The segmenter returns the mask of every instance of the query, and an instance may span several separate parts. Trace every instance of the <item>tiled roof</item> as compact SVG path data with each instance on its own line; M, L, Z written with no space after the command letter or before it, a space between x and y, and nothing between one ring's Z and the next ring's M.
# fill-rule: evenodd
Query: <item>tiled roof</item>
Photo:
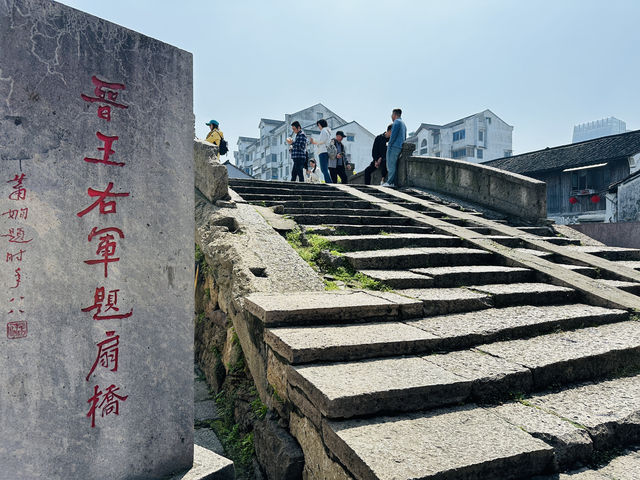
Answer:
M628 157L640 153L640 130L599 138L577 143L560 146L484 162L482 164L520 174L531 174L582 166L586 166Z

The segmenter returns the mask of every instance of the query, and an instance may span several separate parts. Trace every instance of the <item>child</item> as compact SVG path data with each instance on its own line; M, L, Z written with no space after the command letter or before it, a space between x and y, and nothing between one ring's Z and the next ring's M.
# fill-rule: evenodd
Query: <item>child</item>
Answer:
M319 172L317 169L317 165L315 159L310 159L309 164L309 169L307 170L306 181L308 183L321 183L320 177L319 176Z

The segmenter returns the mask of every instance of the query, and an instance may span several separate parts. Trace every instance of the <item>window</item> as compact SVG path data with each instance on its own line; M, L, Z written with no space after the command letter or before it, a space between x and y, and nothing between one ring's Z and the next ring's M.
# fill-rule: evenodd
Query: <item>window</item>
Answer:
M487 124L489 124L490 126L491 122L491 118L489 117L485 117Z
M421 146L420 150L420 154L423 155L428 153L427 139L423 139L420 145Z
M483 150L478 148L476 151L476 155L478 159L483 159Z
M504 157L510 157L512 154L512 150L504 150Z
M354 142L354 137L356 137L352 134L347 134L346 139L346 140L350 142Z
M270 142L271 146L276 146L278 143L278 138L274 136L272 136Z
M453 140L454 142L459 141L465 139L465 131L464 129L453 133Z
M277 154L271 154L271 162L277 163L278 158Z
M454 150L453 149L452 154L453 159L463 158L467 156L467 151L466 147L461 149Z
M434 156L439 158L441 156L441 152L435 152Z
M433 136L433 143L434 145L438 145L440 140L440 133L434 133Z
M323 118L323 114L321 112L317 112L316 114L317 118L317 120L319 120Z
M478 133L478 137L479 141L483 142L484 140L484 131L482 130L481 129Z

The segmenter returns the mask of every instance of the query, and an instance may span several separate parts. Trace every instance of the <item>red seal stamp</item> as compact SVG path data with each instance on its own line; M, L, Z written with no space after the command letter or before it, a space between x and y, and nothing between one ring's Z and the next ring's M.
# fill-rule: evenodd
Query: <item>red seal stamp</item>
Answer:
M27 337L28 332L27 321L17 321L13 322L7 322L7 338L12 339L22 338Z

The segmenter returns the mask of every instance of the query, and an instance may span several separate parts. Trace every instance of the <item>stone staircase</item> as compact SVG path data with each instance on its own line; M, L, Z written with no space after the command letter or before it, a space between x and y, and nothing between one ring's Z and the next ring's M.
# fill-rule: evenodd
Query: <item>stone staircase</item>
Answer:
M558 236L549 225L513 225L495 212L480 212L419 191L393 191L377 187L353 187L231 180L231 188L246 201L265 206L283 205L284 214L295 220L305 232L322 235L342 251L343 258L354 269L389 286L394 291L293 292L289 295L252 294L246 298L246 308L263 323L268 362L267 378L289 407L291 430L306 450L308 478L407 479L525 479L575 469L614 449L640 444L640 324L633 311L640 309L640 250L584 246L574 239ZM305 446L299 425L302 421L314 428L333 469L313 461L313 449ZM634 477L640 478L639 462Z

